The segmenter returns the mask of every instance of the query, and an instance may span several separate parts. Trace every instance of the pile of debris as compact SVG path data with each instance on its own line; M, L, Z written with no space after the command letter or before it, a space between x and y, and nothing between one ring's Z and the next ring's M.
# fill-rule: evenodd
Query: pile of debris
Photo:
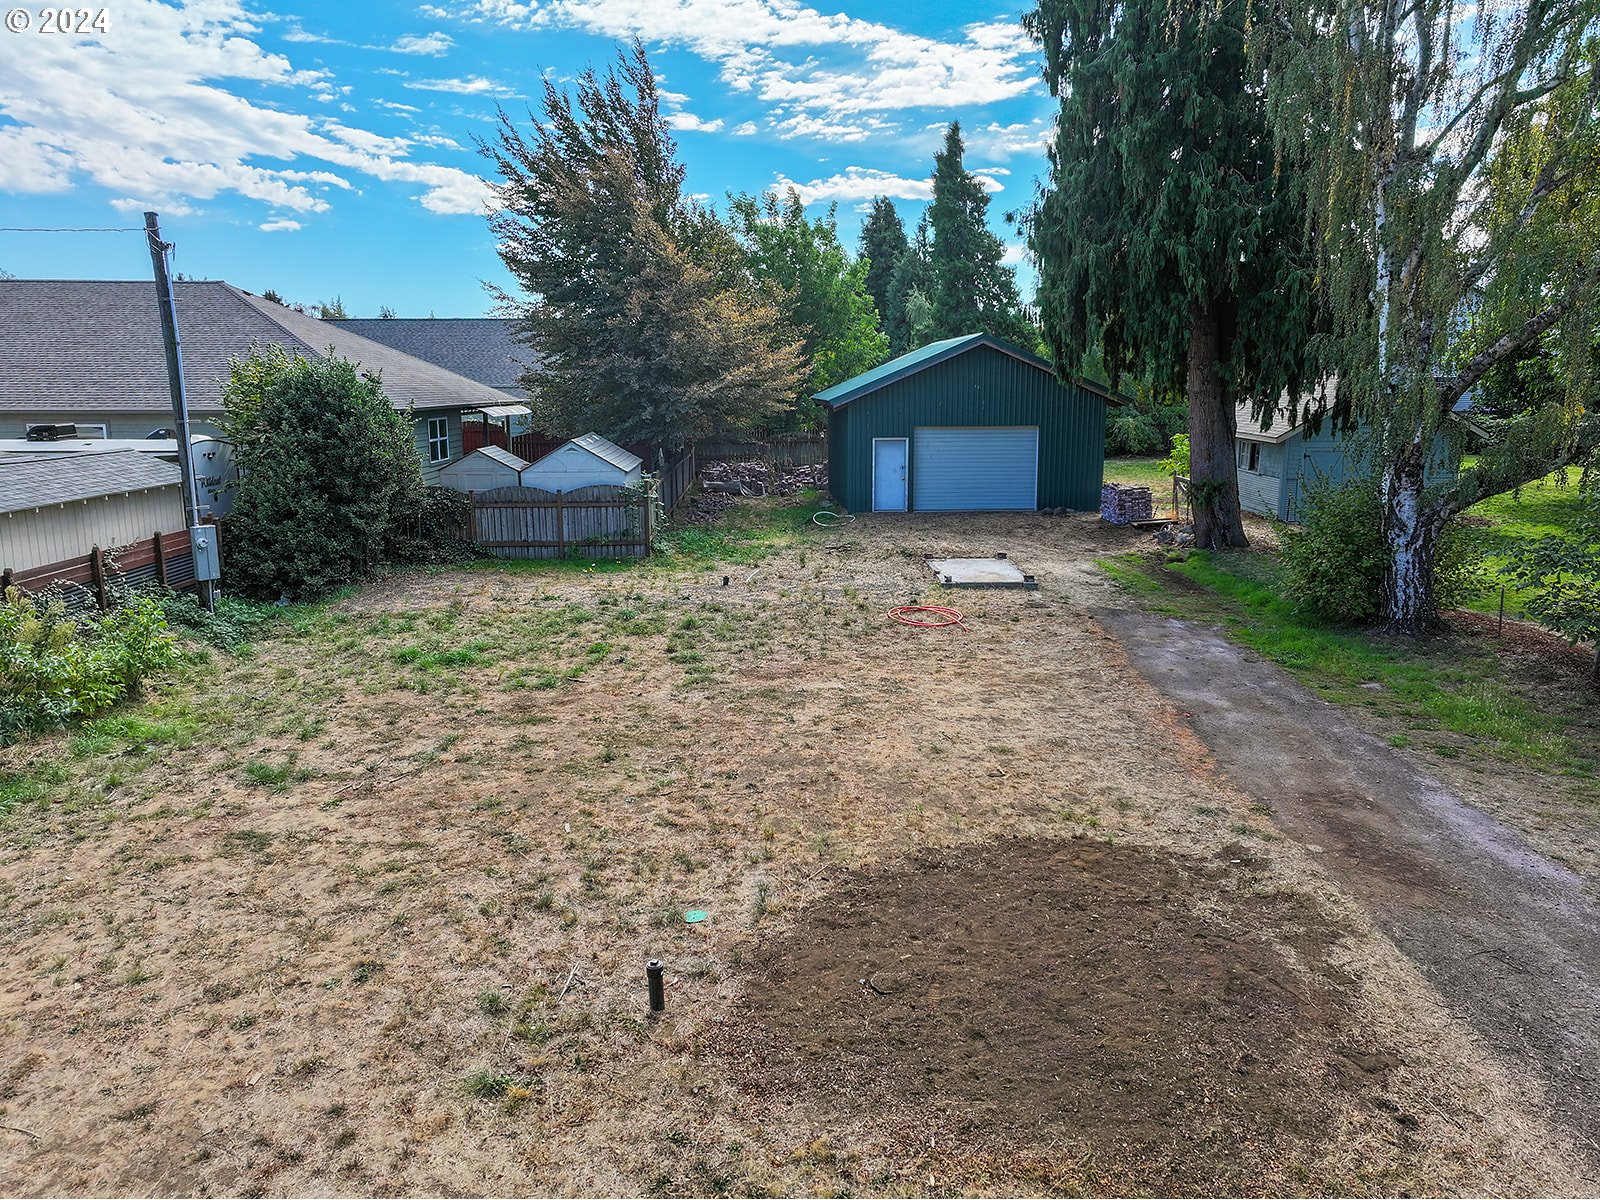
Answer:
M1122 485L1113 483L1107 483L1102 486L1101 503L1101 517L1107 522L1114 525L1127 525L1137 521L1152 520L1153 504L1151 489L1147 486Z
M710 493L747 496L792 495L808 488L824 489L828 486L826 465L782 467L760 460L740 461L715 461L704 463L700 472L703 490Z
M673 517L675 523L685 525L707 525L719 521L723 514L734 502L734 494L701 491L686 501Z

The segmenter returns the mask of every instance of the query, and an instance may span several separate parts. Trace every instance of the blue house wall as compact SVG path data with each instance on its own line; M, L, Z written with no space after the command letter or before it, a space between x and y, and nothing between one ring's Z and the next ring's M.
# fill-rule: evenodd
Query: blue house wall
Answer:
M1307 491L1322 479L1336 486L1364 471L1358 434L1336 432L1329 420L1315 433L1307 426L1296 430L1281 444L1239 436L1236 440L1236 458L1241 506L1245 511L1286 521L1298 521ZM1429 486L1453 480L1459 472L1459 454L1448 437L1441 433L1435 435L1424 482ZM1252 467L1250 449L1253 443L1258 449Z

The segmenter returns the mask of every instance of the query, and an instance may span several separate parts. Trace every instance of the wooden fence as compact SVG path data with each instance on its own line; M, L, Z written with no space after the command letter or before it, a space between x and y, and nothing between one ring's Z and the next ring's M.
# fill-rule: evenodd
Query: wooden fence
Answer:
M720 461L762 461L774 466L785 467L814 466L826 464L828 458L826 437L821 434L785 435L764 441L704 441L697 444L699 462Z
M515 558L553 558L566 557L619 558L646 557L650 550L652 501L640 490L599 484L562 493L527 487L508 487L473 493L468 537L495 556Z
M94 548L84 556L19 571L6 566L0 573L0 593L13 585L33 594L48 592L62 600L69 612L109 611L121 594L155 585L179 590L194 583L194 569L188 532L155 532L151 538L113 549Z
M669 515L676 509L695 481L698 465L696 446L691 445L676 461L663 466L657 475L658 499L663 511Z

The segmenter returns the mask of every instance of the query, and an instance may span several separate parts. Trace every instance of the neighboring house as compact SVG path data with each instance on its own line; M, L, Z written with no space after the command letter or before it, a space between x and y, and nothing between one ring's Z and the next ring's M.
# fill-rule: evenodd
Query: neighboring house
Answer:
M530 465L526 460L498 446L488 446L474 450L443 468L439 474L439 484L463 492L487 491L498 488L520 486L523 471Z
M1236 459L1241 508L1250 513L1296 522L1307 490L1321 480L1338 485L1362 470L1359 433L1340 432L1330 416L1315 424L1308 413L1293 422L1282 408L1271 411L1264 422L1253 415L1250 404L1236 405ZM1459 454L1443 434L1436 436L1424 478L1429 485L1453 479L1459 470Z
M593 432L573 439L542 457L521 472L521 486L565 492L584 487L601 485L630 486L640 483L643 472L643 459Z
M1121 402L1096 386L1078 379L1059 380L1048 363L1032 354L987 335L970 335L938 342L903 355L813 397L828 409L829 480L834 497L844 508L857 511L942 511L1031 510L1042 508L1097 509L1103 475L1105 407Z
M186 528L180 470L176 463L133 450L58 455L0 457L0 567L22 576L39 568L83 558L96 547L106 550L148 540L156 533L183 535Z
M521 378L538 359L530 348L516 341L513 335L514 320L504 318L381 318L373 319L344 319L328 322L356 334L495 389L517 399L527 399Z
M74 423L80 435L120 438L169 437L173 421L154 282L0 280L0 437L22 437L33 425ZM194 432L216 432L222 411L221 395L231 359L247 355L253 346L275 344L306 357L338 356L378 376L396 409L413 412L416 443L426 479L435 481L439 468L462 453L461 415L507 402L503 391L354 333L338 322L326 322L249 294L220 281L180 281L174 284L187 392Z

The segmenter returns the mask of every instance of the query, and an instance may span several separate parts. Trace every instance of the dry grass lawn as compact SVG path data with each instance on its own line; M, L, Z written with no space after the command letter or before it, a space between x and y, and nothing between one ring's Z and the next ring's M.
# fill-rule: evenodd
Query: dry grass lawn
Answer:
M1084 610L1116 599L1091 562L1124 540L1089 518L882 519L785 535L759 565L660 564L618 573L492 569L401 576L283 626L239 657L218 654L90 731L7 752L0 769L47 761L34 797L0 822L0 1193L330 1195L357 1193L898 1194L933 1192L1575 1192L1569 1148L1538 1117L1534 1085L1491 1063L1396 950L1297 847L1213 773L1205 751ZM914 631L885 620L887 605L932 595L921 554L1003 550L1040 578L1040 591L958 593L970 629ZM668 963L668 1011L646 1017L644 962Z

